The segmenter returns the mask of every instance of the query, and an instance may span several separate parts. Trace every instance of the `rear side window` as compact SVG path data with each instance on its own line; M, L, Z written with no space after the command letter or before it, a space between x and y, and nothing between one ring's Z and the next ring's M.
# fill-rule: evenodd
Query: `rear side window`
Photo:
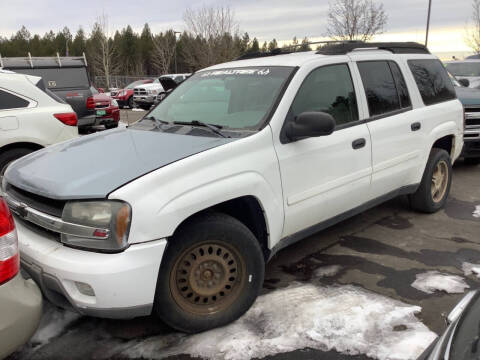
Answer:
M367 61L365 62L358 62L358 66L366 93L370 116L376 116L398 110L401 108L400 103L400 99L398 94L393 76L387 61Z
M11 109L23 108L28 107L29 103L27 100L0 89L0 110Z
M329 65L318 68L312 71L306 78L300 88L293 102L288 117L293 118L301 113L311 111L328 113L334 117L337 126L349 123L358 120L358 113L356 97L348 65L344 64Z
M457 98L455 92L452 82L449 78L445 69L439 60L433 59L422 59L420 60L409 60L408 63L420 92L422 98L425 105L431 105Z

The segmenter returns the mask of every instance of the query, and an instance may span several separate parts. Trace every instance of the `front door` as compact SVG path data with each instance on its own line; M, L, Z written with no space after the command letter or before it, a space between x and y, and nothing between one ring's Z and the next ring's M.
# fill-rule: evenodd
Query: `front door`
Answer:
M304 139L292 142L284 141L275 144L280 167L284 197L285 218L283 236L285 237L323 222L358 206L367 201L371 175L371 148L369 131L365 123L359 119L359 114L356 95L349 63L325 65L312 70L306 77L298 91L287 115L286 121L290 121L303 112L312 111L327 112L336 119L336 129L331 135Z

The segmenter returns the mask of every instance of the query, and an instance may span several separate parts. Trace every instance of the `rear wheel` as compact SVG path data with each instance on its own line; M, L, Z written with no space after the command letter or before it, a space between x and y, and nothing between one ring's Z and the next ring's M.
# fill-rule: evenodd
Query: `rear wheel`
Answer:
M428 162L426 167L419 187L416 192L409 197L412 208L421 212L432 213L437 211L445 205L450 189L452 177L452 168L449 154L444 149L433 148L430 154Z
M161 319L174 328L186 332L197 332L224 325L240 317L254 302L262 286L264 274L264 261L263 254L256 238L246 226L237 220L227 215L216 213L198 217L185 226L169 241L160 270L157 285L154 308L156 313Z
M14 148L0 153L0 184L1 184L5 172L8 166L14 161L34 151L34 150L27 148Z

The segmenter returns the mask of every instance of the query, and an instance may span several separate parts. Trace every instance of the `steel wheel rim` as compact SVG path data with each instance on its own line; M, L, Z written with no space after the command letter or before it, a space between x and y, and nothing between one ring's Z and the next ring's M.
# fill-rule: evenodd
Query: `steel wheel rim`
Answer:
M432 200L436 203L441 202L445 195L447 189L448 181L448 166L445 160L440 160L436 165L433 174L432 173L431 192Z
M174 265L170 274L170 287L172 296L179 307L188 312L198 315L208 315L224 310L237 300L245 284L245 264L238 251L231 246L219 241L210 241L191 246L180 255Z

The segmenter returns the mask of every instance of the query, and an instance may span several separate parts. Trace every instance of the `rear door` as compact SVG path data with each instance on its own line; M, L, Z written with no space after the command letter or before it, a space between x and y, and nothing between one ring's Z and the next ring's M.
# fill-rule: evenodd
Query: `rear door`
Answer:
M410 92L406 84L404 74L406 65L387 55L384 59L379 60L378 54L369 58L367 54L354 57L364 90L361 95L365 97L368 112L367 125L370 131L372 143L372 183L370 197L374 199L397 190L410 183L417 173L423 149L424 139L424 126L421 119L417 118L414 113L410 96Z

